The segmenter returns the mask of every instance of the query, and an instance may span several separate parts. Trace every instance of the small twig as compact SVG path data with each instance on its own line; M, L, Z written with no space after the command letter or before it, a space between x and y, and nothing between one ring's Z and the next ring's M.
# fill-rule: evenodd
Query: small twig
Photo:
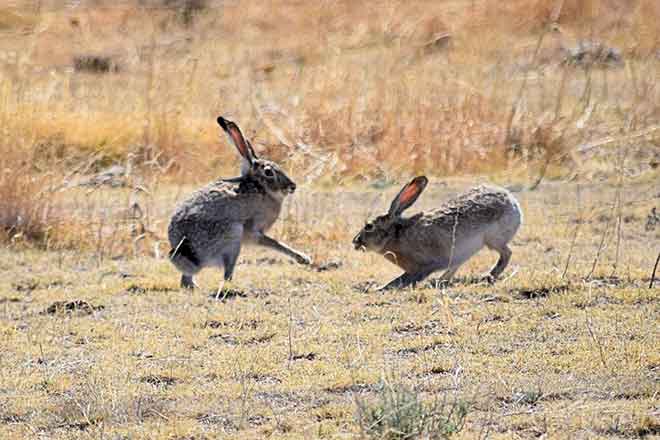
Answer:
M293 317L291 305L291 297L289 296L287 300L289 316L288 323L288 347L289 353L288 360L290 364L293 359L293 350L292 337Z
M606 244L606 240L609 234L610 226L612 222L612 218L611 214L608 218L607 223L603 232L600 243L595 256L592 267L589 273L586 277L587 280L591 278L594 273L597 266L600 260L601 255L604 248ZM615 209L613 208L611 212Z
M447 268L448 272L452 270L453 261L454 257L456 240L456 232L458 224L458 220L459 212L457 211L455 216L453 225L452 230L452 239L450 251L449 260ZM447 282L452 281L449 279L447 279Z
M179 250L179 249L184 241L188 237L184 236L183 237L172 252L171 252L170 256L170 260L171 260L175 257Z
M98 229L97 234L97 243L96 250L98 263L99 267L103 261L104 257L103 238L103 230L105 226L105 222L106 218L105 215L102 215L100 220Z
M650 139L656 136L655 132L660 130L660 126L652 126L641 129L634 132L630 132L623 136L609 136L602 139L581 145L576 149L580 153L584 153L597 148L611 144L627 141L631 141L640 137Z
M241 371L240 381L241 389L241 412L239 426L243 429L248 418L247 414L248 412L248 402L249 396L252 390L249 378L245 372L246 371Z
M519 271L519 269L517 266L508 276L502 279L501 279L500 283L502 284L504 283L515 276Z
M40 352L41 357L40 358L44 368L40 368L40 370L42 374L43 384L42 384L45 390L47 391L48 382L48 378L45 369L48 365L48 363L45 357L42 344L43 343L39 342L39 346Z
M592 330L590 323L589 317L585 309L586 326L590 336L598 348L601 362L604 368L607 368L607 363L606 363L604 350L601 343L600 342L596 337Z
M622 234L622 216L623 218L622 209L621 194L623 183L623 162L626 158L623 158L623 152L621 151L618 171L619 175L617 188L615 198L615 204L617 211L616 236L616 243L615 260L612 269L611 277L614 276L618 267L619 262Z
M651 277L649 284L649 289L653 288L654 280L655 280L656 272L658 265L660 261L660 254L659 252L655 262Z
M576 187L576 195L577 215L576 219L577 223L571 243L565 266L561 278L562 279L566 276L571 259L572 255L582 222L581 208L580 187L579 183Z

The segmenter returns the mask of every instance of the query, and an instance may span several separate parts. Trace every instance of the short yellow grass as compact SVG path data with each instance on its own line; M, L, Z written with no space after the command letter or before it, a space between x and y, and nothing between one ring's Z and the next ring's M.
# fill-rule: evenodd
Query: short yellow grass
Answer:
M500 438L546 436L553 438L631 437L658 433L657 377L660 359L658 340L658 284L648 289L650 272L658 250L659 230L646 230L646 220L657 185L625 184L581 185L578 217L575 184L546 184L536 191L517 193L525 213L525 223L512 244L513 260L502 280L493 285L471 284L469 278L487 270L497 256L485 250L463 267L456 284L438 288L430 281L416 289L381 294L363 290L373 282L383 283L399 271L380 257L351 250L350 240L368 214L381 212L398 187L320 193L304 186L289 202L272 234L312 254L320 266L334 261L325 271L297 266L279 255L248 248L242 253L235 277L222 298L212 297L222 274L209 268L198 277L202 290L191 292L178 289L178 274L166 258L122 253L60 250L43 251L18 242L1 251L0 310L0 438L349 438L361 435L356 419L356 400L370 402L383 378L405 384L426 400L445 395L467 402L467 424L457 438ZM433 180L415 209L429 209L470 182ZM154 195L151 208L157 218L156 235L162 234L178 188L163 187ZM125 197L123 190L99 189L106 206ZM48 312L56 301L81 301L77 310Z

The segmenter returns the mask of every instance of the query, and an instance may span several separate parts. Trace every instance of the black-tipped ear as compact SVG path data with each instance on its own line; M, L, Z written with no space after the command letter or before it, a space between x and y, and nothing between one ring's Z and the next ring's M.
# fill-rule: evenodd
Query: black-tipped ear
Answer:
M419 176L414 178L411 182L404 186L397 196L394 199L388 213L389 216L398 216L415 202L425 188L429 180L424 176Z
M250 165L255 158L252 148L243 136L238 126L233 122L223 118L222 116L219 116L216 121L225 132L240 154Z

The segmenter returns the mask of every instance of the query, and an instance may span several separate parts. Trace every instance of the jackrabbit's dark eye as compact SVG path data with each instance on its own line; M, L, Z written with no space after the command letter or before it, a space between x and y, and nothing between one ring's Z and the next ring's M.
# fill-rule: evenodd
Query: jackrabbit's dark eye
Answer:
M370 232L374 230L374 226L371 224L366 224L364 228L364 229L366 232Z
M273 177L274 175L274 173L272 169L270 168L265 168L264 171L264 175L268 177Z

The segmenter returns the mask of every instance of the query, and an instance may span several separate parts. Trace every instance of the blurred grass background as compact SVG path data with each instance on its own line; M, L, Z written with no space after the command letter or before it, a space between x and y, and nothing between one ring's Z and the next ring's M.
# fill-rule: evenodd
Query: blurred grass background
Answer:
M655 1L578 0L496 1L334 1L308 2L281 0L258 2L197 0L67 2L15 1L0 9L0 94L4 149L38 149L37 160L65 159L63 165L100 152L99 166L126 159L132 152L139 165L148 164L182 180L203 180L233 171L236 156L219 138L213 119L220 113L236 120L265 154L286 163L294 175L343 182L356 177L380 177L422 172L438 176L492 171L510 166L513 158L536 156L562 136L556 148L567 154L584 142L656 125L659 119L658 66L660 7ZM620 51L622 63L572 63L567 53L586 41Z
M157 185L194 185L237 172L237 155L221 136L214 120L219 113L237 122L261 154L280 162L301 185L331 188L359 183L382 187L417 172L439 177L481 174L509 183L533 186L543 178L613 180L621 177L651 179L657 177L660 110L660 5L654 0L416 1L305 1L123 0L36 1L15 0L0 6L0 189L6 209L2 223L12 236L22 220L24 226L39 196L52 205L62 200L61 189L116 164L131 178L130 184L154 195ZM44 214L58 209L45 209L32 223L46 225ZM28 234L44 237L44 227Z

